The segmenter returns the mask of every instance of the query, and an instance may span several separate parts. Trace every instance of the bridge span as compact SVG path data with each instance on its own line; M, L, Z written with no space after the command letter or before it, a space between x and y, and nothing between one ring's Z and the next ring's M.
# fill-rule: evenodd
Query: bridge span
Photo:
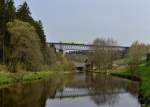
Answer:
M71 51L93 51L94 47L102 47L107 49L111 49L110 48L117 51L121 51L125 53L128 51L129 47L121 46L98 46L100 45L96 46L98 45L88 44L84 44L70 43L55 42L50 42L46 44L49 46L51 46L55 48L56 52L60 52L63 53Z

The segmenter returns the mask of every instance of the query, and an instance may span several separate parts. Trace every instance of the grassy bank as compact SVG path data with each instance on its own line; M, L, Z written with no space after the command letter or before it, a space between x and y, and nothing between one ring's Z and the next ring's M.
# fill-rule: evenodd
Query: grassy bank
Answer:
M142 83L140 88L141 90L141 92L144 98L144 100L147 105L147 107L150 107L150 65L145 64L145 65L139 67L139 71L141 79L142 79Z
M36 72L26 71L20 68L20 65L17 69L18 72L12 73L10 71L9 72L7 66L5 65L1 65L0 63L0 88L3 87L8 86L8 85L20 82L30 82L34 80L44 79L49 78L55 79L57 76L61 76L64 72L71 72L72 67L66 60L66 63L60 64L56 64L49 66L43 66L43 71Z
M49 78L55 78L57 74L60 75L60 74L56 72L54 73L50 71L43 71L39 72L24 72L14 73L4 72L0 72L0 87L4 87L15 83L22 82L30 82L34 80L44 79Z
M142 64L144 65L139 66L138 70L136 71L138 71L138 75L139 75L141 81L140 90L140 91L143 96L145 104L146 102L146 107L150 107L150 65L146 64ZM133 77L129 71L127 70L123 71L118 72L120 71L114 72L111 74L113 75L129 79L132 79Z
M119 72L115 73L116 72L111 73L111 75L120 77L130 79L132 79L131 73L129 72L125 72L127 71L123 72Z

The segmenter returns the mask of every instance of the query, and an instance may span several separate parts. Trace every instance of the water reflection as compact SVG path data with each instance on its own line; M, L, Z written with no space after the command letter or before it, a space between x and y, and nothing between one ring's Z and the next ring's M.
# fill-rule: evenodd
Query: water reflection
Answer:
M0 90L0 107L127 107L125 106L132 107L139 107L140 105L138 102L137 98L138 88L138 83L132 82L118 78L113 77L111 76L96 74L77 74L73 75L63 75L65 76L58 79L51 79L36 81L31 83L23 84L19 83L12 86L1 89Z
M114 103L117 103L120 98L121 93L122 95L126 93L134 88L136 87L130 87L129 89L130 84L134 84L134 85L138 86L137 83L133 83L133 82L130 83L125 80L121 80L120 78L116 78L111 76L103 75L97 75L93 76L89 75L90 77L87 77L87 79L89 87L92 87L89 91L96 93L99 93L97 94L96 95L91 97L91 98L97 106L98 105L105 105L107 104L112 106L116 104ZM137 97L138 89L138 87L137 87L133 96ZM132 96L132 93L131 94Z

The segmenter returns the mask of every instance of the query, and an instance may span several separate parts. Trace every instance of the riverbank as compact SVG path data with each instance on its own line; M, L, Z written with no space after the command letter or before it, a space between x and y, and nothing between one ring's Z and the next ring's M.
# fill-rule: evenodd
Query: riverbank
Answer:
M43 71L39 72L22 72L14 73L4 72L0 72L0 88L5 87L9 85L10 85L21 82L31 82L35 80L45 79L50 78L54 78L58 76L59 74L60 76L60 73L56 71L57 72L47 71Z
M144 102L146 105L146 107L150 107L150 65L146 64L142 64L144 65L139 66L138 71L137 69L138 73L139 77L138 77L141 81L140 89L140 93L142 94ZM132 76L130 72L126 69L126 70L118 72L117 70L117 72L113 72L112 75L117 76L124 78L130 79L134 79L135 77ZM137 81L137 78L136 79Z

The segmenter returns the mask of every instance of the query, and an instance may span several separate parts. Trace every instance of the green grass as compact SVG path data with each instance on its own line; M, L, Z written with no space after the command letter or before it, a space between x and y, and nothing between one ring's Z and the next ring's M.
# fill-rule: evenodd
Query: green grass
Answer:
M34 80L44 79L49 78L55 78L58 73L59 72L52 73L54 72L48 71L42 71L40 72L26 72L12 73L4 72L0 72L0 87L6 86L12 84L20 82L30 82Z
M0 85L3 85L12 83L13 79L10 77L9 73L0 72Z
M119 72L115 73L116 72L112 73L111 74L111 75L120 77L124 78L131 79L132 77L130 72L125 72L127 71L123 72Z
M145 107L150 107L150 65L146 64L141 64L143 65L140 65L137 71L138 71L138 75L139 75L141 80L140 91L142 94L145 102L147 106ZM112 75L121 77L129 79L131 79L132 76L130 72L128 71L121 72L123 71L120 72L116 71L118 72L113 72Z
M50 79L54 79L58 76L60 77L64 72L65 71L72 71L67 69L70 69L71 69L71 67L69 68L69 64L68 63L66 64L57 64L53 65L50 67L47 66L43 66L44 71L36 72L26 71L22 69L18 69L16 73L11 73L9 72L7 67L5 66L7 65L1 65L0 63L0 88L13 84L20 82L30 82L34 80L45 79L49 78Z
M140 88L143 95L144 99L146 102L146 104L150 105L150 65L146 64L139 67L139 73L141 77L142 81L141 87Z
M22 76L22 80L25 81L29 81L41 79L50 77L52 74L52 72L29 72L31 73L26 73Z

